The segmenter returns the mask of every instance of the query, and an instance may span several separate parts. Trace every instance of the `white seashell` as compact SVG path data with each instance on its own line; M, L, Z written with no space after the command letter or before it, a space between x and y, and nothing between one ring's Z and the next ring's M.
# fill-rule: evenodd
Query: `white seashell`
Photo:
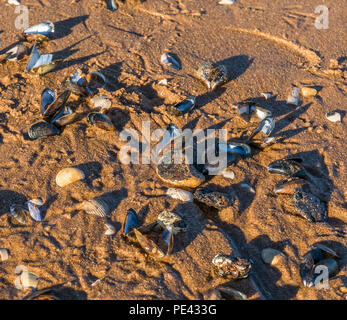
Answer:
M21 274L23 272L28 271L28 268L26 266L22 265L17 265L19 266L16 266L15 270L15 274Z
M21 4L20 3L18 0L8 0L8 4L12 4L17 6Z
M163 85L167 86L168 84L168 80L167 79L163 79L158 82L159 85Z
M260 94L265 98L263 99L267 100L272 97L272 93L270 92L264 92Z
M257 106L252 106L251 109L254 113L255 112L260 119L263 120L268 117L271 117L272 115L271 111L265 109Z
M71 168L65 168L58 172L57 176L56 177L56 182L58 186L63 187L71 183L75 182L79 180L83 180L85 178L85 174L79 169L69 167Z
M330 112L326 114L326 117L329 121L334 122L340 122L341 120L341 114L337 112Z
M1 261L5 261L8 260L8 250L4 248L2 248L1 247L0 252Z
M87 214L91 214L96 215L101 217L105 217L109 215L111 212L106 202L100 199L93 199L85 201L84 202L80 204L79 208L82 210L84 210Z
M21 275L20 279L23 287L23 289L32 288L36 288L38 283L39 277L34 274L27 271L24 271Z
M107 235L111 235L115 234L116 231L114 227L112 227L114 226L108 223L105 224L105 225L107 229L104 234Z
M193 197L192 193L189 192L181 189L173 188L169 188L167 191L167 195L172 198L175 199L177 199L186 202L191 202L193 201Z
M102 96L95 96L90 100L95 108L99 108L103 109L111 107L112 103L110 99L105 95L100 95Z
M235 173L233 171L229 171L226 169L225 169L220 173L224 176L223 177L230 179L234 179L235 177Z
M287 102L287 104L292 105L298 106L299 102L299 97L300 89L297 87L293 87L291 93L288 97Z
M235 2L235 0L222 0L218 3L221 4L228 5L236 3Z
M244 188L248 189L250 192L255 193L255 190L249 185L245 183L243 183L239 185L243 188Z

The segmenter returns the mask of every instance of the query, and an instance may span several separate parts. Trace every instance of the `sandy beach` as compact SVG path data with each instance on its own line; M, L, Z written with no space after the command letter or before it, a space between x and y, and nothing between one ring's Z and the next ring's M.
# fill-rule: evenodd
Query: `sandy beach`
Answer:
M221 5L218 0L134 0L116 1L119 9L110 12L105 1L81 0L22 0L21 4L28 7L30 26L46 21L53 21L55 29L53 38L39 47L40 53L53 53L55 59L63 59L62 63L46 75L38 76L25 71L29 56L19 62L7 61L0 63L0 247L8 250L8 259L0 262L0 299L23 299L32 289L19 289L15 286L17 266L24 266L39 278L37 289L63 283L60 299L207 299L208 291L219 285L229 286L244 293L248 299L321 300L343 300L347 298L347 223L346 126L347 85L347 9L345 0L280 0L237 0L231 5ZM275 125L271 136L278 138L277 143L232 164L228 169L234 173L234 180L217 174L201 184L223 193L235 193L237 200L232 207L215 212L192 202L183 202L165 195L170 186L157 177L155 164L122 164L119 153L126 142L119 137L123 129L132 129L141 134L142 121L149 121L152 131L174 124L181 129L227 129L229 139L237 139L252 132L254 124L244 121L233 106L250 99L273 114ZM40 110L42 90L49 88L58 94L63 92L64 83L77 69L85 73L100 72L108 79L105 87L98 90L98 95L106 95L113 104L105 112L115 127L116 131L107 131L91 126L85 116L93 109L90 98L83 99L71 94L67 104L84 117L64 127L59 135L30 140L27 135L30 126L42 117ZM327 205L328 223L313 223L298 215L292 207L290 196L273 194L274 186L284 177L268 172L267 167L272 161L289 157L300 157L313 185L313 191ZM176 235L173 253L162 260L151 257L134 241L121 236L121 226L130 207L136 211L141 225L153 223L163 210L178 212L187 221L187 232ZM304 254L317 242L334 250L339 257L337 274L329 280L329 289L305 288L300 275L300 263ZM253 261L249 278L235 281L211 275L212 259L218 254L229 254L233 252ZM22 32L15 27L16 17L15 6L1 0L0 53L6 52ZM230 77L225 84L211 92L194 76L198 66L209 61L224 65ZM78 210L78 203L104 195L113 199L108 221L116 230L115 235L105 235L105 219ZM10 215L10 206L37 198L43 199L43 220L38 222L28 219L27 225L21 225ZM85 179L60 187L56 184L56 174L65 167L77 167L85 173ZM190 112L178 117L168 114L166 106L180 102L190 95L196 96L196 107ZM301 97L298 107L286 104L292 86L317 88L318 94L313 97ZM273 248L283 253L283 259L273 266L263 262L261 253L264 248ZM176 71L162 65L160 59L164 52L174 53L181 63L183 69ZM317 29L317 16L315 9L320 5L328 7L328 29ZM341 121L331 122L325 116L334 110L341 115ZM272 98L264 100L262 92L272 92Z

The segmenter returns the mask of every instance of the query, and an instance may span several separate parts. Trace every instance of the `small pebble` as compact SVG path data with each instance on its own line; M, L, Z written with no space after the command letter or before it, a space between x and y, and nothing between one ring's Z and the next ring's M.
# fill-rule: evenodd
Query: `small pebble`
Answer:
M316 96L318 92L317 91L316 89L308 87L302 87L301 89L301 93L303 97L311 97Z
M279 263L284 257L283 253L280 252L280 251L270 248L265 248L267 249L263 249L261 254L262 258L262 259L266 264L275 265Z
M330 112L326 114L326 118L330 121L335 123L336 122L341 122L341 114L335 111L331 111L333 112Z

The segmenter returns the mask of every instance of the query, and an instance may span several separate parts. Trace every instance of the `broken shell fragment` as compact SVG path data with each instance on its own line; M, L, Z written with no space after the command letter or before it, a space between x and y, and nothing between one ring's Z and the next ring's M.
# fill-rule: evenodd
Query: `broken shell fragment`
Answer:
M220 173L224 176L223 177L230 179L234 179L235 178L235 174L234 172L230 170L225 169Z
M264 92L260 94L264 97L265 101L266 100L270 99L272 97L272 93L270 92Z
M63 187L67 185L77 181L82 180L85 178L85 175L83 171L79 169L71 167L67 168L65 168L59 171L56 177L56 182L59 187Z
M177 199L184 202L192 202L193 200L193 194L185 190L174 188L169 188L166 193L170 198Z
M8 250L4 248L1 248L0 251L0 257L2 262L8 260L8 256L9 256L8 254Z
M299 102L299 96L300 90L299 88L294 86L292 89L291 93L288 97L287 100L287 104L290 105L298 106Z
M102 199L98 198L93 198L95 199L87 200L78 205L78 209L83 210L88 214L91 214L96 215L101 217L105 217L110 215L111 211L107 203Z
M42 55L38 52L37 48L37 44L35 43L32 49L31 56L31 57L27 65L26 70L36 74L42 75L47 73L54 69L56 66L60 64L64 60L57 60L53 61L53 55L51 54L46 54Z
M108 116L102 113L94 112L92 112L88 114L87 119L88 121L91 125L107 131L111 131L115 130L115 128L112 122Z
M113 225L109 223L106 223L105 226L107 229L104 234L107 235L111 235L115 234L116 231Z
M55 30L54 25L51 21L46 21L28 28L24 29L23 33L22 33L24 37L27 41L36 41L40 42L48 40L53 34Z
M43 204L43 203L42 199L38 198L37 199L33 199L26 202L26 204L28 207L29 212L31 217L34 221L42 221L42 217L40 208Z
M170 227L172 228L172 233L176 234L180 232L185 232L187 229L187 225L185 221L183 219L178 213L167 211L165 210L160 213L157 219L158 224L164 229Z
M129 209L123 222L122 227L122 233L125 235L129 234L130 232L133 228L137 228L139 224L138 220L138 216L134 209Z
M171 106L167 106L166 109L169 113L176 116L180 116L190 111L194 108L195 104L195 100L196 100L195 96L188 96L185 100L175 105Z
M28 209L25 206L17 204L12 204L10 207L10 212L13 217L21 224L26 225L27 221L27 215L26 213Z
M218 4L227 5L234 4L235 2L235 0L222 0L218 2L220 3Z
M222 277L229 277L233 279L242 279L247 278L251 270L251 265L250 261L238 257L219 254L213 258L212 263L214 264L216 273Z
M308 87L302 87L301 90L301 95L304 97L313 97L317 95L317 93L318 93L316 89Z
M287 194L292 195L295 191L297 188L304 189L308 191L309 191L309 186L306 180L297 178L295 179L291 179L283 180L277 183L274 188L274 193L277 194Z
M169 67L177 71L181 70L182 67L181 66L180 62L173 57L170 53L163 53L161 57L161 62L164 66Z
M226 67L223 65L219 65L210 63L206 63L201 66L198 69L196 73L197 77L203 82L204 82L207 87L210 91L212 91L221 85L228 81L228 73Z
M160 259L164 257L165 255L163 251L150 239L148 238L143 234L135 228L134 230L137 240L141 246L146 252L155 257Z
M324 222L328 221L328 215L327 211L326 206L320 199L311 193L305 192L302 189L298 188L293 192L292 201L293 205L299 214L308 220L312 222Z
M60 134L60 130L52 124L42 120L40 120L40 121L32 125L28 132L28 136L33 140L44 137L49 136L56 135Z
M5 53L0 56L0 62L6 61L18 61L22 60L25 56L29 54L29 48L22 43L20 43L14 47L10 49Z
M90 101L92 104L94 108L106 109L111 107L112 103L110 99L105 95L100 95L102 96L94 96Z
M296 159L285 159L281 160L277 160L273 162L268 165L268 171L271 173L279 174L284 175L290 177L294 177L305 178L306 176L306 171Z
M163 149L169 145L171 141L172 141L181 134L181 130L174 124L169 124L161 139L155 147L155 153L159 155ZM169 148L168 152L170 150Z
M252 111L262 120L263 120L272 116L271 110L270 112L269 110L253 105L255 106L251 106L251 111Z
M107 6L107 8L111 11L116 11L118 8L117 3L116 5L115 0L106 0Z
M39 279L39 277L34 274L27 271L23 271L21 274L20 279L23 289L31 288L36 289Z
M328 120L335 123L336 122L341 122L341 115L340 113L335 111L331 111L331 112L326 113L326 115L325 115Z
M205 188L200 188L196 190L193 194L193 196L195 200L204 204L210 207L216 208L217 210L221 210L232 205L234 201L234 195L232 194L228 194L215 191L214 191L207 187L203 187Z
M275 126L275 125L274 121L272 117L268 117L264 119L263 119L257 128L253 131L248 139L249 140L253 139L253 138L257 133L262 132L267 136L269 136L272 132Z

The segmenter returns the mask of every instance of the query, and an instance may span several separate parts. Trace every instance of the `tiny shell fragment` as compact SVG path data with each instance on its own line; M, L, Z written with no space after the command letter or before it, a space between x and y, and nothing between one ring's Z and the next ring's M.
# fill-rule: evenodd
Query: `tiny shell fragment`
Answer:
M333 111L328 113L327 112L326 117L327 119L332 122L340 122L341 120L341 114L335 111Z
M105 95L100 95L102 96L95 96L90 100L94 108L99 108L103 109L111 107L112 103L110 99Z
M169 188L167 191L167 195L172 198L175 199L177 199L186 202L191 202L193 201L193 197L192 193L189 192L181 189L173 188Z
M24 289L31 288L36 288L38 283L38 276L37 276L34 274L27 271L25 271L21 274L20 281L21 279L21 283Z
M291 93L288 97L287 100L287 104L292 105L298 106L299 102L299 93L300 91L298 87L293 87Z
M56 177L56 182L58 186L63 187L69 184L77 181L82 180L86 177L85 176L84 172L79 169L69 167L71 168L65 168L59 171Z
M6 261L8 258L8 250L4 248L2 248L1 247L0 252L1 261Z
M116 231L114 227L110 223L106 223L105 225L107 229L105 232L105 235L111 235L115 234Z

